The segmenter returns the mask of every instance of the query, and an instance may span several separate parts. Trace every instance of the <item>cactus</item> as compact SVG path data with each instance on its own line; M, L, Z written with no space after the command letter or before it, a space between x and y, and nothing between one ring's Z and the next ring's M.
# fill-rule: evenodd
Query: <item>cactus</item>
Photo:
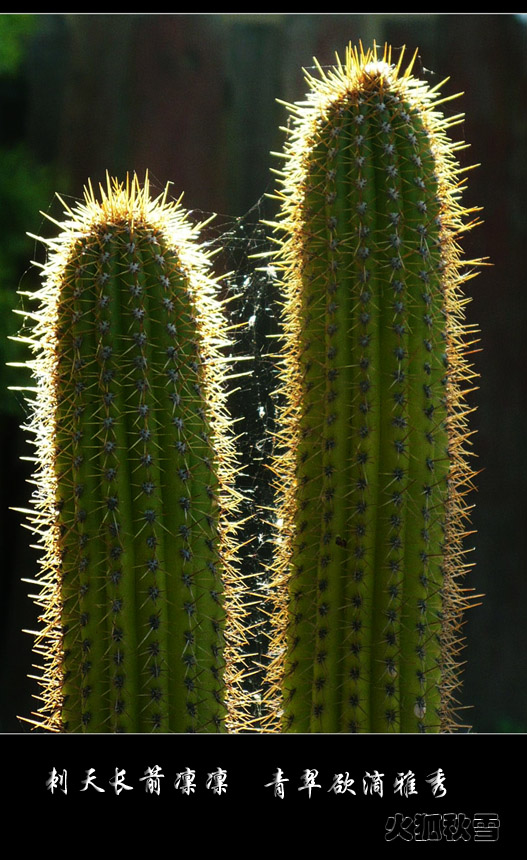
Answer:
M45 240L49 248L42 289L28 297L39 303L29 341L35 356L29 363L36 383L28 428L36 446L35 492L29 517L42 549L39 603L43 608L35 649L44 659L40 680L42 705L34 723L48 730L75 732L214 732L237 728L240 710L234 703L240 694L238 652L241 641L242 592L234 563L233 538L236 503L234 447L227 414L222 351L228 340L216 283L209 275L210 258L195 242L201 226L192 227L179 202L167 202L167 190L155 200L150 198L148 177L142 188L135 176L123 185L109 178L98 202L89 183L84 202L69 210L57 239Z
M292 115L280 178L277 264L285 290L279 396L283 401L274 467L280 498L276 560L273 567L276 600L269 665L266 726L270 731L319 732L423 732L453 729L456 722L461 617L470 600L461 585L468 506L465 498L475 475L469 466L466 391L474 375L466 357L472 333L464 321L462 285L479 261L463 262L457 237L477 222L461 204L462 179L455 153L462 145L450 141L446 131L463 117L444 118L439 93L411 75L415 56L406 69L391 62L391 48L366 50L348 46L345 62L306 78L311 88L306 101L289 107Z

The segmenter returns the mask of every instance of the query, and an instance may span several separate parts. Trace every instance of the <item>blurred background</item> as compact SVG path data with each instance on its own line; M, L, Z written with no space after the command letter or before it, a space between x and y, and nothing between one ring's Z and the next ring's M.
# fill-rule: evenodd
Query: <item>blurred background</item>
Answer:
M473 732L527 732L527 633L526 518L522 492L527 489L526 405L526 288L521 256L527 245L527 22L519 15L364 14L28 15L3 14L0 18L0 431L3 455L0 461L0 732L26 732L29 728L17 718L33 711L31 636L20 631L35 628L37 614L22 578L34 578L38 560L20 515L9 508L28 505L30 464L19 458L32 453L19 427L26 415L22 396L7 386L24 384L24 370L5 368L5 362L26 359L23 347L6 339L21 323L9 309L17 304L16 290L35 289L39 272L29 261L44 259L43 249L25 233L50 236L55 229L39 212L61 218L56 190L71 204L81 197L86 180L103 181L106 171L123 179L128 171L149 171L154 190L161 191L168 180L198 221L217 213L208 241L223 248L217 266L236 273L227 283L242 294L233 308L233 321L243 324L239 350L255 354L258 387L247 390L243 378L233 402L239 413L248 465L245 489L255 502L270 502L261 488L268 448L263 432L273 425L268 390L273 368L265 361L266 335L277 329L273 289L246 254L268 247L260 218L272 219L275 209L271 168L281 165L269 152L282 149L287 112L276 100L296 101L306 92L302 71L315 55L321 64L333 64L335 51L343 56L347 42L390 43L395 49L420 50L414 73L435 84L450 76L442 94L464 93L463 97L445 105L446 114L466 113L465 121L452 132L472 146L459 154L462 165L482 164L470 174L465 206L483 206L484 224L464 239L466 257L488 257L493 264L466 286L472 297L466 319L480 326L482 349L472 357L481 381L470 403L478 407L473 417L478 493L474 494L472 567L466 578L467 587L486 596L467 614L464 682L459 698ZM270 552L263 529L252 542L253 563Z

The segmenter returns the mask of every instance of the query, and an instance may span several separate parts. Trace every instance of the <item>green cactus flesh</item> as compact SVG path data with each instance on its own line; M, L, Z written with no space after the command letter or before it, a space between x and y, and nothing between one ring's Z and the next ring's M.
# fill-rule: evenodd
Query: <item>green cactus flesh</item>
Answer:
M281 179L281 215L275 227L284 234L277 257L285 290L280 396L285 400L278 437L279 451L274 469L280 477L281 509L275 584L278 594L270 672L270 727L299 732L409 732L445 730L453 723L460 617L468 601L459 583L466 505L463 499L473 477L464 448L468 434L463 393L472 374L465 358L468 339L460 287L471 271L464 270L456 237L468 227L460 200L459 168L445 130L460 119L446 120L437 109L439 95L424 84L391 63L390 50L361 52L349 47L345 63L307 79L312 88L307 101L290 108L293 116Z
M238 683L235 656L242 602L232 568L231 512L235 503L232 440L228 432L220 348L226 344L225 327L206 255L195 243L197 228L191 226L178 204L166 203L166 193L153 201L135 178L124 186L109 181L99 204L89 186L84 203L71 212L58 239L51 240L44 285L35 297L40 303L32 338L36 358L31 364L37 383L31 426L37 448L36 489L32 522L43 543L41 606L43 625L35 646L44 656L41 711L37 723L53 730L76 732L222 731L233 724L233 691Z

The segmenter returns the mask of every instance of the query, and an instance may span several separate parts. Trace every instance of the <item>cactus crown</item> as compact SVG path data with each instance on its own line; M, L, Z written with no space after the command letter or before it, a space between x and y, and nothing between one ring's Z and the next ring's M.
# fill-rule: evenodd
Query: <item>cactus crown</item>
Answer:
M243 614L240 580L234 572L235 457L224 393L223 350L228 342L216 282L209 277L210 258L195 242L201 226L191 225L179 202L167 202L168 187L156 200L150 197L148 177L142 188L136 176L122 184L109 179L98 200L89 184L83 202L67 212L59 237L45 241L49 250L42 289L28 297L39 304L29 342L35 357L28 364L36 381L28 426L37 450L33 509L27 513L41 550L40 595L42 629L36 635L35 651L41 656L41 706L35 724L57 731L219 731L238 728L243 707L237 654L244 637L240 620Z
M270 655L267 726L296 731L428 731L449 729L454 723L459 666L461 616L469 601L460 583L468 506L465 497L475 475L469 465L466 392L474 375L465 357L473 336L464 321L462 287L479 261L462 261L458 238L475 223L461 203L462 172L453 154L463 146L448 140L446 130L463 119L461 114L446 120L437 107L444 101L437 90L411 76L413 63L392 65L391 48L365 50L348 46L344 63L305 76L310 88L306 101L287 107L292 115L280 178L277 265L281 269L284 292L280 396L286 404L280 419L274 470L279 477L279 531L274 572L277 595Z

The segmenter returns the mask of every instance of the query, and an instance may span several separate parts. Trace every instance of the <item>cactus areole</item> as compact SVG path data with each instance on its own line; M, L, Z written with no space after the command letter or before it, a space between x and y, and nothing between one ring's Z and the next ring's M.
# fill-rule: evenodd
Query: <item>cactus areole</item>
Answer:
M232 570L229 513L234 505L232 441L227 426L221 357L225 327L206 255L195 243L197 228L190 224L179 203L166 202L166 192L153 201L135 177L124 185L109 180L99 203L89 185L84 202L68 212L57 239L47 241L49 249L42 290L31 297L39 302L30 343L36 356L30 363L36 383L30 429L37 449L34 502L30 520L43 548L40 596L42 628L36 639L36 650L42 657L42 706L35 723L50 730L74 732L222 731L231 724L231 693L236 685L232 658L236 645L240 607Z
M473 375L465 357L470 336L463 320L462 282L471 276L476 261L462 262L457 237L471 225L460 202L461 171L445 131L462 117L447 119L438 111L439 93L411 75L412 66L393 65L388 46L379 60L376 49L366 51L349 46L344 63L306 77L311 89L305 101L293 107L280 182L281 213L275 226L281 240L277 259L284 285L284 340L279 394L285 402L278 433L276 467L281 495L275 574L279 594L271 653L269 726L297 732L420 732L447 730L454 724L461 614L468 601L460 585L467 506L464 498L474 476L467 463L466 390Z

